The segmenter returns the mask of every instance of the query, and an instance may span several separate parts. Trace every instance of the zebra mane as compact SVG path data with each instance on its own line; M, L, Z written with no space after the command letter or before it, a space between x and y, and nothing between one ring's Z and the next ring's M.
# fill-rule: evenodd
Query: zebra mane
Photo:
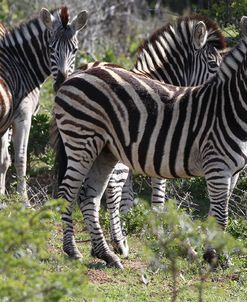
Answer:
M15 35L18 33L22 33L26 40L30 40L30 35L28 31L32 28L33 24L36 31L36 35L38 35L38 28L40 32L40 35L45 29L45 28L38 15L35 17L33 17L27 21L20 23L20 24L13 27L8 28L3 25L5 29L5 33L4 31L0 36L0 47L2 46L6 47L10 47L14 46L20 42L18 40L20 36L21 38L19 39L24 40L20 35ZM0 32L2 31L1 27Z
M62 6L60 12L60 16L61 22L64 28L66 28L67 25L69 20L68 8L66 6Z
M13 35L17 32L23 32L25 37L28 38L25 34L26 31L32 27L32 24L34 24L37 32L38 28L41 34L44 30L45 32L45 27L43 23L40 19L39 14L35 14L35 15L31 17L31 18L20 23L20 24L10 28L4 27L6 26L1 23L0 24L0 43L4 44L9 45L9 37ZM66 6L62 6L61 9L54 9L49 12L58 20L58 22L62 25L65 30L67 26L69 21L69 16L68 9Z
M164 26L155 31L150 37L143 41L139 48L137 52L137 57L135 66L140 59L143 53L151 46L155 47L156 42L162 37L166 37L170 40L183 41L185 38L189 43L193 33L192 29L194 24L202 20L205 24L208 32L207 43L210 43L219 50L223 50L226 46L225 39L218 26L215 22L204 16L198 15L193 15L191 16L181 17L177 19L175 23L169 22ZM169 49L164 47L163 50L165 53L169 53Z
M153 44L157 41L160 36L169 35L173 34L175 29L178 36L179 34L182 39L184 35L182 29L183 23L188 25L187 35L192 35L191 27L189 27L190 23L192 25L196 22L203 21L207 28L208 32L208 36L207 41L213 44L217 49L221 50L226 47L225 38L218 27L217 23L208 18L204 16L198 15L193 15L191 16L179 17L175 23L168 22L168 23L154 32L150 37L143 41L139 48L138 53L142 52L149 44ZM177 40L180 37L176 36Z
M217 77L225 79L226 77L230 78L231 77L233 72L243 72L245 77L246 77L247 64L247 36L244 36L238 43L235 47L234 47L224 56L219 69L215 75L216 79ZM212 79L213 80L214 76Z
M107 62L95 61L94 62L86 63L81 64L78 68L80 70L85 71L89 69L90 68L100 67L105 66L103 67L118 68L123 68L122 66L115 64Z

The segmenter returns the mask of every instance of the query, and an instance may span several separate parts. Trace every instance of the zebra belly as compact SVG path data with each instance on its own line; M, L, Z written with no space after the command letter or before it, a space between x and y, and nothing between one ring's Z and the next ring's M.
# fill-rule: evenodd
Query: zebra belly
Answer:
M164 155L159 159L160 163L159 167L157 169L157 163L155 166L154 159L154 153L152 154L149 153L149 158L146 159L145 164L141 164L140 158L135 154L130 157L122 149L120 153L114 148L110 148L115 157L131 169L140 174L150 176L150 177L167 178L171 179L176 178L188 178L196 176L204 176L204 174L201 166L201 162L199 154L196 149L192 150L188 163L189 168L186 169L185 164L184 154L182 150L178 151L177 157L175 161L172 166L169 154L166 156Z

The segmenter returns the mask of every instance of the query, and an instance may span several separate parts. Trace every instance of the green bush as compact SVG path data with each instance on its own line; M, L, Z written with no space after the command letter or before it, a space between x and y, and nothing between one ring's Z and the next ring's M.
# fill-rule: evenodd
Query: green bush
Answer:
M50 117L46 114L39 114L34 116L32 121L32 125L30 133L28 148L28 162L29 172L31 167L35 167L35 168L46 165L44 166L51 171L54 163L54 158L52 150L49 146L50 124Z
M73 262L72 270L69 267L70 263L59 263L49 244L55 224L55 216L53 211L60 211L62 205L59 201L47 203L42 209L35 211L29 209L25 209L18 200L14 200L12 195L11 200L7 201L8 206L0 210L0 295L0 300L5 302L10 301L68 301L69 297L80 298L82 302L86 292L87 280L84 267L78 262Z
M211 270L211 266L206 266L202 259L202 255L206 246L214 247L220 255L230 254L237 250L238 252L242 250L244 253L242 242L235 240L229 233L221 231L215 221L211 216L205 223L199 220L193 221L189 215L185 211L178 209L175 201L169 201L166 206L166 210L162 212L150 214L146 233L147 243L149 250L150 267L155 271L160 270L164 270L171 273L172 277L172 284L171 301L176 301L180 290L178 281L178 277L182 272L179 260L187 256L192 258L196 268L195 272L198 276L198 301L203 301L203 292L204 282ZM196 250L197 254L191 252L191 248ZM220 261L226 261L223 256Z
M125 230L128 234L142 234L146 226L149 216L150 212L150 208L144 200L139 200L139 203L131 209L129 210L127 214L122 215L121 220L123 222Z

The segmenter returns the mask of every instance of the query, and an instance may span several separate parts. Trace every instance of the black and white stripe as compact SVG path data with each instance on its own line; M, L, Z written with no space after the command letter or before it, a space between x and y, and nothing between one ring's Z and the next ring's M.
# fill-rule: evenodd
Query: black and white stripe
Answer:
M154 177L169 178L204 176L207 182L211 204L210 213L215 216L220 225L224 228L227 224L228 200L238 177L239 172L245 167L247 151L244 113L247 107L245 102L246 88L246 60L247 42L246 37L238 46L225 57L220 69L214 77L201 86L193 87L178 87L167 85L140 75L136 75L123 69L109 66L94 68L84 71L78 71L62 86L57 95L54 109L57 125L62 138L68 161L64 178L60 187L59 195L71 202L75 199L82 183L87 176L87 182L100 187L102 192L105 187L114 164L119 160L135 171ZM99 251L98 257L111 264L120 261L111 253ZM86 202L81 204L82 212L89 211L91 205ZM70 215L69 209L62 219L69 225ZM68 228L65 237L74 231ZM97 240L93 237L93 245L97 245Z
M47 9L42 9L39 16L32 19L11 30L6 30L4 26L0 28L1 37L0 38L0 113L1 117L0 128L1 141L0 182L0 193L5 194L5 176L10 163L10 157L8 151L8 128L13 124L13 138L15 153L15 164L18 180L17 191L23 198L28 205L28 200L26 186L26 169L27 147L32 115L34 114L38 107L39 93L41 85L48 76L52 73L55 81L59 84L59 78L63 80L69 74L73 71L74 67L75 53L78 44L77 37L77 32L84 27L87 19L87 13L82 11L68 24L69 17L67 7L63 7L60 9L54 10L51 14Z
M182 86L190 85L197 85L204 82L215 73L221 60L218 50L222 50L225 46L223 36L216 24L207 18L200 16L179 18L174 24L168 24L151 35L151 37L144 41L140 47L138 53L137 60L132 72L161 81ZM119 202L122 189L122 199L120 205L120 212L127 212L133 204L133 194L132 183L130 179L126 179L128 167L118 163L111 175L106 191L108 208L110 209L111 225L111 234L112 242L115 251L125 256L128 254L128 247L127 242L121 227L121 223L119 217ZM158 178L152 178L152 206L160 208L163 205L165 197L165 180ZM81 67L82 70L107 65L112 67L112 64L100 62L94 62ZM84 200L85 186L79 199ZM102 237L102 246L105 246L105 241ZM89 195L87 193L87 202L90 202ZM96 192L90 197L95 198Z

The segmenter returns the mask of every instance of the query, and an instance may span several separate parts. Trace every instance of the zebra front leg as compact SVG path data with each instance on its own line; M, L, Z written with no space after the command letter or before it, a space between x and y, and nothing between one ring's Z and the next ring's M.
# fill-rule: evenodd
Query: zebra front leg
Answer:
M121 202L125 202L125 207L125 211L131 207L133 203L130 204L129 195L132 192L129 192L132 187L129 177L129 168L121 163L118 163L115 168L111 175L106 191L106 201L107 207L110 213L110 221L111 233L112 245L115 252L123 256L123 257L127 257L129 252L129 246L128 248L127 238L122 229L124 223L121 223L119 210ZM128 193L128 198L126 201L126 193ZM128 201L128 206L126 203ZM127 192L125 192L127 188Z
M31 125L32 113L26 112L26 114L20 114L14 119L13 124L13 130L12 139L14 148L15 160L14 164L16 169L17 177L17 192L21 197L21 199L26 207L31 207L30 200L29 202L27 191L26 177L27 159L27 154L28 142L30 131Z
M217 177L206 176L207 185L210 202L210 206L209 215L214 217L224 232L228 222L228 205L231 194L235 186L239 176L239 172L232 177L230 176L227 177L219 174ZM205 250L203 257L213 267L218 266L219 262L219 256L216 250L212 246L208 245ZM230 259L227 255L227 262L230 263ZM224 265L225 267L229 266L226 262Z
M0 194L5 194L6 178L6 174L8 169L11 164L11 161L10 156L8 150L9 141L8 137L9 135L9 131L8 129L0 139L0 153L1 151L0 158Z
M165 195L166 191L166 180L152 177L151 179L152 191L151 204L153 209L158 211L164 208Z
M102 196L107 184L113 168L117 162L115 158L109 153L104 152L99 155L89 173L85 182L85 186L80 195L80 208L84 216L87 227L91 237L92 243L92 255L96 257L105 261L109 267L123 268L119 258L110 249L105 239L99 220L99 215L100 203Z

